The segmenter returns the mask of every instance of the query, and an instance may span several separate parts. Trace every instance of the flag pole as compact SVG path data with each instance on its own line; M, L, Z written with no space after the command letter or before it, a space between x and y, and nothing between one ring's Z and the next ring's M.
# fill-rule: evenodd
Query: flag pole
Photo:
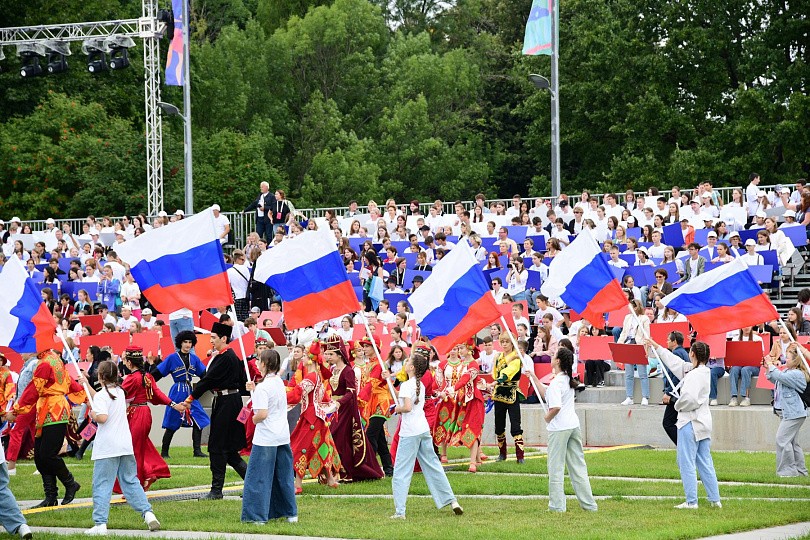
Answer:
M521 371L523 371L523 357L520 351L519 345L515 336L511 332L503 315L501 315L500 319L511 341L515 351L521 358ZM548 413L548 407L534 379L529 374L528 378L545 412Z
M786 331L790 339L791 343L795 343L797 346L797 351L801 360L804 364L806 369L810 372L810 365L808 365L808 361L804 355L803 346L795 340L784 322L780 316L779 322Z
M250 381L251 380L247 357L242 335L240 334L238 338L240 349L242 356L243 364L246 375L247 380ZM235 309L235 305L231 303L230 310L230 315L234 323L234 328L236 328L236 324L238 321ZM251 390L250 394L252 400L253 394Z
M57 327L57 334L63 344L65 351L67 351L69 359L76 369L77 375L81 376L81 372L78 363L66 341L61 327ZM94 409L94 405L89 386L89 382L85 379L83 386L86 393L87 399L91 409Z
M369 338L382 371L386 371L387 370L382 359L375 340L370 329L366 315L364 310L360 309L360 313ZM397 395L389 378L386 377L387 386L392 398L396 401L397 399Z
M659 367L663 372L672 390L672 394L677 398L679 397L679 393L675 384L674 385L664 363L661 359L655 347L651 347L652 352L659 363ZM628 303L628 306L630 313L636 321L639 330L644 338L652 340L651 335L646 335L641 321L635 311L632 304Z

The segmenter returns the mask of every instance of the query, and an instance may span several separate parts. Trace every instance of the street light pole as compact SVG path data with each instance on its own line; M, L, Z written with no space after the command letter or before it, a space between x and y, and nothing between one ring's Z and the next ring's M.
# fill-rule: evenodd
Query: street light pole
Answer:
M545 77L537 74L530 74L529 78L536 88L543 90L549 90L551 98L551 174L552 178L551 187L552 196L555 200L559 195L561 191L559 171L559 125L558 118L555 114L555 108L558 114L558 106L557 91L553 88L555 84ZM553 65L552 72L557 67ZM551 57L553 62L554 56Z
M551 95L551 177L552 175L551 189L552 197L556 200L561 192L560 163L560 145L559 112L558 72L559 54L559 46L558 9L559 3L555 1L550 3L553 10L550 14L551 19L552 39L551 70L551 83L550 87Z
M190 76L189 39L189 24L190 26L188 0L182 0L183 36L183 55L184 73L183 96L184 144L185 215L193 215L193 206L192 150L191 111Z

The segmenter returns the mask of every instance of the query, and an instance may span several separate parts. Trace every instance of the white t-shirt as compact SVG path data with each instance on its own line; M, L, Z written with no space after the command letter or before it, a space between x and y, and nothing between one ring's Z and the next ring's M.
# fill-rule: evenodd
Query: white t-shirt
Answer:
M254 410L267 409L268 413L266 418L256 426L253 440L253 444L264 447L285 445L290 443L290 435L286 409L287 405L284 384L280 376L268 375L256 388L253 393L253 400L252 405Z
M153 316L152 315L149 321L148 321L143 318L141 319L140 323L142 327L143 328L148 330L149 329L153 328L156 324L157 323L157 319Z
M250 269L245 265L234 264L232 267L227 270L227 273L232 290L236 299L243 299L247 297L247 293L250 276Z
M399 396L400 404L404 404L404 398L410 398L412 405L412 411L407 413L402 413L402 420L400 426L400 437L418 436L424 433L429 432L430 428L423 410L424 404L426 398L424 385L420 382L420 396L419 403L416 403L416 379L410 379L400 385Z
M92 460L96 460L129 455L134 455L132 440L126 413L126 398L123 390L119 387L109 388L109 392L117 398L112 400L105 389L96 393L93 399L95 413L99 415L103 414L108 416L106 422L98 424L92 455Z
M559 373L552 380L546 391L546 397L549 408L560 408L559 412L547 426L547 431L562 431L580 427L580 423L577 415L574 409L574 391L569 385L569 377L563 373Z
M110 266L112 270L114 278L119 280L122 284L125 282L126 268L122 265L115 261L107 261L106 265Z
M223 235L227 226L230 225L230 221L224 214L220 213L220 215L214 218L217 237L219 237ZM219 239L220 243L224 244L227 240L227 236Z
M492 354L487 354L483 349L479 354L479 358L478 360L480 368L481 373L487 374L491 373L494 366L494 362L497 357L499 353L493 350Z

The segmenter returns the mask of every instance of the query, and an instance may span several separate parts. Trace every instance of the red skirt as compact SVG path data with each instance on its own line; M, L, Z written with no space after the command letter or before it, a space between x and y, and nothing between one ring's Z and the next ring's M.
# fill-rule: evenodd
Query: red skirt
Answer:
M474 398L472 400L464 404L459 410L457 422L458 430L452 435L450 443L452 447L461 444L469 448L478 440L480 440L482 433L485 414L484 401Z
M149 406L130 406L127 411L130 430L132 438L134 454L137 465L137 477L146 491L152 483L161 478L170 478L171 476L168 466L149 438L152 422L152 415ZM115 493L121 493L117 480L114 489Z
M457 421L459 411L456 402L452 397L446 400L439 401L435 408L434 419L432 423L428 416L428 421L432 427L434 443L438 446L446 443L450 444L454 435L458 432L458 427Z
M302 415L290 436L294 471L297 476L303 477L308 471L313 478L317 478L330 472L337 477L341 462L328 426L324 421L316 417L312 423L308 421Z

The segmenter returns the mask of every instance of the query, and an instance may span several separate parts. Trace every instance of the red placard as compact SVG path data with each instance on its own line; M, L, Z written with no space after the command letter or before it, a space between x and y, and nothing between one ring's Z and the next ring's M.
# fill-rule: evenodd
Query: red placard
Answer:
M763 356L762 343L753 341L731 341L726 343L726 351L724 363L726 367L733 366L760 366L762 361Z
M688 349L690 345L689 322L671 322L667 323L654 323L650 325L650 333L653 340L666 348L669 334L674 331L677 331L682 333L684 337L684 342L683 347Z
M103 347L108 346L112 348L113 353L120 356L130 344L130 334L126 332L109 332L100 334L82 337L80 344L80 350L82 357L86 357L87 349L92 345Z
M608 317L607 326L612 327L622 327L624 322L624 318L629 314L629 309L625 307L620 309L612 311L608 313Z
M261 313L261 314L257 322L260 328L264 329L271 328L275 328L279 327L280 320L283 316L283 312L265 311ZM271 320L271 326L265 326L264 320Z
M245 354L248 357L252 356L255 352L255 336L251 331L241 337L244 344ZM228 348L232 349L240 359L246 359L242 354L242 349L238 338L233 340L228 344Z
M767 352L771 350L772 344L772 336L770 333L764 332L766 333L761 333L759 334L761 338L764 345L763 346L763 350Z
M78 318L82 327L89 327L93 335L99 334L104 326L103 317L100 315L87 315L83 316L79 316Z
M78 379L78 374L76 371L75 365L72 361L68 361L65 365L65 368L69 373L73 379ZM78 362L79 369L85 372L91 367L91 362L85 362Z
M164 359L176 351L174 343L170 336L165 336L159 340L159 346L161 357Z
M278 346L283 346L287 344L286 336L283 331L279 328L268 328L266 330L274 342Z
M199 328L210 331L212 330L214 323L220 322L218 317L206 310L200 314Z
M626 344L610 343L609 345L614 362L626 364L648 365L648 359L643 345L635 344Z
M810 343L810 336L797 336L796 341L800 344L806 346Z
M159 336L157 333L150 332L146 333L139 333L133 334L131 344L134 346L140 346L143 350L144 356L148 356L152 355L157 356L159 351Z
M582 336L579 351L579 358L581 361L590 360L607 360L611 358L612 354L609 345L613 343L613 336Z
M724 358L726 355L726 347L727 343L726 334L705 335L699 335L698 340L707 343L710 349L710 358Z
M775 386L772 382L767 379L766 374L768 370L766 367L761 367L759 373L757 377L756 388L759 388L769 390L774 390Z
M200 359L207 362L208 356L208 352L212 350L211 334L197 334L197 343L195 346L195 352Z
M2 346L4 347L0 347L0 351L9 361L9 366L12 371L19 373L23 366L22 356L18 353L8 347Z
M163 321L166 326L169 326L170 323L169 318L169 314L160 313L160 314L155 315L156 319L160 321Z

